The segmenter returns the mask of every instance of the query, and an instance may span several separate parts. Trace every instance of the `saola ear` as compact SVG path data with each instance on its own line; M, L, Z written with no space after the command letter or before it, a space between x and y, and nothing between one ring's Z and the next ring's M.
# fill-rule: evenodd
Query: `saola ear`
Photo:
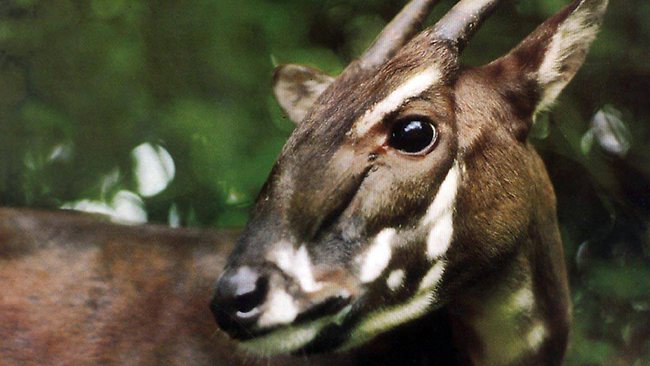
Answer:
M529 105L529 112L535 114L550 107L564 88L572 79L584 62L589 48L598 32L609 0L576 0L540 26L506 56L496 61L487 67L497 67L505 72L507 78L515 77L519 81L518 86L525 89L531 86L535 95L536 103Z
M292 64L278 66L274 72L274 83L273 90L277 100L284 111L287 115L294 123L299 124L304 118L316 100L329 86L335 79L319 70L304 66Z

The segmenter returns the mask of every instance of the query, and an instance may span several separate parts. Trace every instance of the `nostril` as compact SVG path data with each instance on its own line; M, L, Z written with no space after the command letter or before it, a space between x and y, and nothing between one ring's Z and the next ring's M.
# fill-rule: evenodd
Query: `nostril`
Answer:
M234 301L234 306L237 311L238 316L246 318L251 316L258 312L258 306L262 304L268 291L268 278L259 276L253 284L248 283L241 287L237 292Z

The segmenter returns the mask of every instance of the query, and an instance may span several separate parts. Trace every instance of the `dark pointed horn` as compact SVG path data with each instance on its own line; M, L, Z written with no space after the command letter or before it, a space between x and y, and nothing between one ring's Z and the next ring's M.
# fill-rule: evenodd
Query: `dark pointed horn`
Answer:
M362 68L374 68L384 63L391 57L395 55L399 49L407 43L414 34L418 31L421 24L430 12L433 7L439 0L411 0L403 9L384 29L375 41L360 59Z
M433 28L433 34L435 38L440 39L449 40L457 44L459 51L462 51L471 37L480 27L484 20L488 18L499 3L499 0L460 0L444 17L439 20Z

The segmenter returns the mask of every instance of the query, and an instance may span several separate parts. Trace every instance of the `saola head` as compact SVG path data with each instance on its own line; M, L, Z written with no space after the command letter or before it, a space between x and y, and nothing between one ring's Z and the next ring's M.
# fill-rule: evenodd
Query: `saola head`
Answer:
M462 0L434 26L414 36L415 31L436 1L414 0L392 21L366 53L335 78L305 66L285 65L275 71L275 93L286 114L298 124L278 159L258 199L251 217L219 281L212 309L220 326L250 349L262 353L327 350L354 347L386 331L447 304L499 263L509 260L530 232L531 223L537 215L554 215L554 212L538 212L539 189L547 182L537 183L539 164L526 140L536 112L550 105L580 67L599 26L607 0L578 0L544 23L509 54L483 67L460 67L459 56L470 37L497 4L495 0Z

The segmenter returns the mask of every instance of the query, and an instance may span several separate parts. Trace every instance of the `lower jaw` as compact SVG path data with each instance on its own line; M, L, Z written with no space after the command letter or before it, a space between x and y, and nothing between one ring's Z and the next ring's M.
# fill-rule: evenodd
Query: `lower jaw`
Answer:
M269 356L279 354L295 353L311 346L310 343L316 339L327 326L340 324L350 311L352 306L347 306L336 314L300 324L276 330L269 334L246 341L240 344L242 348L249 352L263 356Z
M331 316L307 323L278 330L270 334L241 343L242 348L252 353L267 356L296 352L304 347L317 337L322 329L332 322Z
M395 328L400 325L417 319L434 309L435 292L432 290L422 290L407 302L393 305L377 311L373 312L360 321L351 331L347 339L339 348L342 351L347 351L370 341L380 334Z
M309 354L335 350L340 351L347 351L371 340L380 334L397 326L419 318L436 307L435 302L436 294L433 289L424 289L404 303L395 304L376 311L363 318L350 329L345 329L342 325L350 313L353 305L348 305L336 314L300 324L279 329L268 334L241 343L242 348L254 354L265 356L302 352ZM338 337L331 334L338 333Z

